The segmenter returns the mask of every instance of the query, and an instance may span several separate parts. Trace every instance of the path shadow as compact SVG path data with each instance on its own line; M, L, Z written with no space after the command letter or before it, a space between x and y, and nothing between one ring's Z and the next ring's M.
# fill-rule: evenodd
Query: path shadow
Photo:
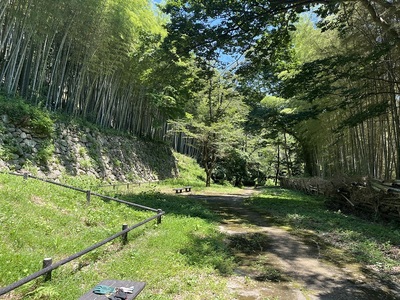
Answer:
M241 274L261 282L285 282L293 280L302 282L308 289L318 291L318 295L311 299L335 300L348 299L373 300L380 299L385 300L400 299L389 292L391 287L377 280L375 284L354 280L350 273L338 277L327 271L321 275L306 264L308 259L319 259L319 248L318 243L307 245L294 236L284 237L278 233L274 234L274 228L269 221L272 216L254 211L243 205L243 200L250 196L239 194L217 195L196 195L178 196L160 194L148 196L144 195L129 195L133 202L164 210L169 214L197 217L229 226L233 232L224 233L230 247L233 256L239 265L248 263L247 270ZM191 244L180 251L188 260L188 264L211 264L223 275L229 274L229 264L223 263L229 259L229 254L221 245L221 236L205 237L193 236ZM262 267L252 272L252 264L257 264L260 256L265 254L285 258L285 262L289 268L279 269L273 264L264 261ZM298 260L305 260L300 274L295 266L291 271L290 265L298 266ZM249 232L242 232L237 228L247 228ZM241 239L239 247L231 245ZM268 232L263 232L264 228L268 228ZM247 243L248 249L242 249ZM203 248L205 244L211 246ZM249 276L248 270L253 273Z
M349 273L329 270L329 265L325 265L326 270L316 270L312 260L320 261L320 251L318 243L312 245L304 243L294 236L287 234L282 235L282 230L271 225L268 221L270 217L267 213L263 214L251 210L242 203L246 196L240 195L209 196L205 195L196 195L189 197L203 201L205 205L221 217L221 225L226 225L231 234L230 243L235 253L240 256L244 253L247 257L246 261L255 260L265 253L270 257L283 258L286 265L285 271L278 270L268 261L263 261L264 275L260 268L249 275L254 279L260 281L272 281L276 280L282 282L294 280L301 282L309 289L313 291L319 291L309 299L338 300L346 300L350 299L359 300L373 300L380 299L385 300L400 299L392 292L393 288L382 282L364 281L358 281ZM234 227L248 227L248 232L242 232ZM261 232L254 233L258 226ZM240 239L239 246L233 243ZM249 276L245 271L243 276ZM262 231L263 229L267 228L267 231ZM301 270L295 269L300 267Z

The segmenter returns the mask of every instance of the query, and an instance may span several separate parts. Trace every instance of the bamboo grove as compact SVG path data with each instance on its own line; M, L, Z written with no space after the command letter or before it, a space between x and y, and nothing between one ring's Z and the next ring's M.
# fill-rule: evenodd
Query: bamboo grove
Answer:
M139 135L157 138L162 136L167 117L149 95L163 91L154 84L155 56L161 40L165 33L162 27L162 20L148 0L59 0L2 0L0 4L0 87L9 95L19 95L36 105L40 105L51 111L59 111L69 115L81 117L100 125L130 132Z
M299 111L306 110L313 110L317 116L299 123L295 131L308 163L308 174L325 177L361 175L385 180L400 179L400 173L400 47L399 40L388 33L375 23L369 12L362 6L352 2L351 5L344 6L331 24L341 19L346 21L338 30L322 32L309 26L309 31L303 31L303 35L297 42L308 49L297 47L298 52L303 51L303 60L292 78L287 78L281 91L291 100L291 105ZM395 25L399 17L386 8L377 12L389 19ZM393 25L394 31L399 29Z
M263 169L277 175L282 168L289 174L298 174L301 167L307 175L327 177L349 175L360 175L389 180L400 177L400 51L399 5L396 1L374 0L312 1L257 1L256 7L253 0L231 1L173 0L165 2L162 15L148 0L2 0L0 4L0 89L10 95L20 96L35 105L85 119L103 126L155 139L164 139L173 119L183 123L181 127L195 132L174 132L171 141L179 150L200 154L200 135L207 131L201 126L214 103L224 103L226 116L209 125L212 137L221 136L221 141L229 138L231 132L236 140L217 144L222 149L212 149L220 156L212 158L216 170L219 164L228 170L226 161L238 165L236 158L245 161L244 166L254 165L258 173ZM218 76L227 71L234 74L221 91L208 81L210 70L201 68L210 63L217 66L210 72ZM239 58L229 70L222 68L221 53ZM203 103L207 103L208 111L200 109ZM218 132L213 126L218 123Z

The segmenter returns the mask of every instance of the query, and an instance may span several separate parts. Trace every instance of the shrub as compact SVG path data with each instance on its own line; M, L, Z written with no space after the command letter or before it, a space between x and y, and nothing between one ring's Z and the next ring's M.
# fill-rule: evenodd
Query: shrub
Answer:
M21 98L8 98L0 95L0 111L7 115L11 122L17 126L26 128L31 130L35 134L44 137L52 137L54 130L54 123L50 116L50 113L42 108L36 107L30 105Z
M44 140L39 150L36 157L38 161L44 164L46 164L49 162L53 155L55 149L54 145L51 140Z

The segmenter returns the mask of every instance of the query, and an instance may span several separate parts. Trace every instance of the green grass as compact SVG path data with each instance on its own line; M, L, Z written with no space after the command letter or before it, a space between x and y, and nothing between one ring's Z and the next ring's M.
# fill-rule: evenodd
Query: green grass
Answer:
M223 241L227 238L217 230L218 217L205 208L200 201L170 194L159 193L159 189L170 189L179 185L194 185L194 192L212 192L234 193L238 190L229 186L205 188L200 175L204 172L189 159L181 164L193 164L181 170L181 181L167 181L157 185L147 185L135 190L103 189L98 192L147 206L164 210L166 214L159 225L154 221L129 233L129 243L123 247L120 240L115 240L84 256L53 271L52 280L48 282L38 279L19 288L11 293L13 299L76 299L103 279L110 278L144 281L148 284L137 299L233 299L226 287L227 275L231 274L235 266L234 257ZM4 287L39 270L45 257L50 257L56 262L84 249L97 242L119 231L124 223L132 225L154 214L131 208L125 205L93 197L87 206L85 194L32 179L25 180L21 177L0 174L0 234L2 238L0 245L0 286ZM372 223L343 213L326 210L323 199L279 188L267 188L261 194L246 201L246 205L261 212L277 225L285 226L294 233L319 242L323 241L344 250L339 258L343 264L356 261L385 270L400 264L390 253L400 242L400 229L395 225ZM100 182L91 177L63 177L63 182L88 190ZM326 246L324 254L334 253L331 246ZM271 276L276 274L271 270Z
M183 201L181 197L142 193L137 195L124 195L124 199L144 204L151 207L164 209L167 213L159 226L154 221L129 233L129 243L123 247L120 240L115 240L88 254L53 271L52 280L48 282L38 279L19 288L11 293L15 299L76 299L103 279L110 278L145 281L147 286L138 299L174 299L179 295L180 299L229 299L224 276L232 271L234 264L229 251L223 242L224 236L216 230L215 217L201 206L193 202ZM124 223L131 225L143 220L154 213L137 210L115 202L104 201L97 197L93 197L88 207L85 194L32 179L25 180L21 177L0 174L0 232L2 239L0 246L0 286L4 287L39 270L45 257L50 257L56 262L84 249L97 242L119 231ZM92 183L86 179L81 181L74 179L81 187Z
M162 182L163 184L171 186L182 186L205 187L205 171L198 164L195 159L189 157L176 152L173 153L177 162L178 172L179 172L177 178L168 179Z
M10 271L0 277L3 282L16 280L23 274L37 269L44 257L52 257L56 261L89 246L95 242L105 238L121 228L121 224L126 222L131 223L150 215L149 213L139 212L113 202L105 202L98 199L94 200L93 205L87 206L84 194L31 179L26 181L19 177L13 177L9 175L0 174L1 211L0 216L1 223L0 232L3 241L1 245L0 264ZM112 215L118 210L118 219Z
M168 193L172 192L172 189L180 187L191 186L194 193L234 193L239 191L240 189L229 184L221 185L212 183L210 187L206 187L205 180L205 170L199 166L195 159L175 152L174 155L176 159L179 172L178 177L164 180L157 183L145 183L140 185L136 184L130 184L128 189L126 184L103 188L103 192L108 193L128 194L153 193ZM94 187L99 184L93 182L91 186ZM71 181L71 178L66 180ZM80 185L79 182L76 184ZM86 186L90 187L90 185Z
M206 187L205 180L205 173L204 169L200 167L196 160L187 156L175 152L174 155L177 161L178 171L179 169L179 174L177 178L169 179L160 182L160 187L166 187L170 189L176 187L192 186L193 190L197 193L204 193L202 192L211 193L215 192L220 193L234 193L241 189L228 184L222 185L212 183L210 187Z
M399 224L393 224L373 222L351 215L347 215L339 211L330 211L325 206L325 200L320 197L306 195L298 192L277 188L268 188L264 192L253 198L246 201L248 205L260 211L267 212L271 217L270 219L276 224L286 226L294 233L304 237L308 237L315 240L315 236L307 234L313 232L317 234L321 242L325 242L338 248L344 250L342 254L341 259L345 262L355 261L367 265L372 266L376 269L386 270L396 266L400 266L398 258L399 254L395 254L396 248L400 243L400 229ZM325 255L329 255L331 248L327 247Z

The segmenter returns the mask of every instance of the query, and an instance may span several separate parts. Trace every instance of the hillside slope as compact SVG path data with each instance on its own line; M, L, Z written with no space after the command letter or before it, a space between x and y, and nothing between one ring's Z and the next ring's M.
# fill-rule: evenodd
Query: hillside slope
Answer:
M36 130L32 121L23 120L21 116L15 117L2 113L0 120L0 171L8 171L29 172L40 176L44 176L55 179L63 174L70 175L89 175L105 181L129 181L142 180L146 181L170 178L176 176L177 170L174 156L169 146L160 142L142 140L132 136L119 134L115 132L108 133L92 126L86 126L63 122L53 122L46 126L52 126L46 133ZM32 119L28 114L24 119Z

